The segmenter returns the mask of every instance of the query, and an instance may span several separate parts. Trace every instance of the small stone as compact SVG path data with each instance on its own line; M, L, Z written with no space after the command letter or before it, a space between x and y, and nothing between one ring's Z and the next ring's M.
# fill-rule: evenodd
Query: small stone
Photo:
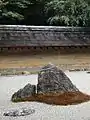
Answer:
M7 112L6 112L2 115L6 116L10 116L14 117L23 116L29 115L35 113L35 110L34 109L22 108L18 110L11 110Z
M19 90L13 94L11 100L14 101L18 101L25 98L32 96L36 93L36 86L35 85L27 84L24 88Z
M31 73L27 71L22 71L22 74L27 75L29 75Z
M90 74L90 71L86 72L89 74Z
M19 111L17 110L13 110L8 112L7 112L2 115L7 116L11 116L15 117L19 115Z

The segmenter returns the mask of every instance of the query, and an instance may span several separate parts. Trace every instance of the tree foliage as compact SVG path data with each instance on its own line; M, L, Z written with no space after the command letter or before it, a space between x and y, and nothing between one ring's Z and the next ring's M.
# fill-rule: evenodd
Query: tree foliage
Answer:
M46 14L48 18L48 23L51 25L59 25L74 26L87 26L88 24L88 22L90 18L90 13L88 3L83 0L54 0L50 2L49 2L46 7Z
M4 23L9 24L17 24L18 22L23 20L24 19L23 10L24 9L26 9L30 3L29 0L25 1L27 0L1 0L0 3L1 1L0 14L0 19L1 23L2 23L6 24Z
M36 25L54 25L77 26L90 26L90 0L0 0L0 24L19 24Z

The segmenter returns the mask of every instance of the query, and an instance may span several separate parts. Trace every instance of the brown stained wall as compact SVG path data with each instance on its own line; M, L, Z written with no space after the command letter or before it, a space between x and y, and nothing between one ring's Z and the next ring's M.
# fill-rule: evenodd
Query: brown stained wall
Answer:
M26 47L22 48L18 47L17 48L13 47L4 48L0 48L0 54L2 54L3 55L8 53L9 54L14 54L12 53L17 54L21 54L19 55L24 54L25 55L26 54L35 55L39 54L37 55L43 55L41 54L46 55L53 55L51 54L55 55L56 53L56 55L63 54L78 53L78 54L81 53L90 53L90 47L85 47L81 46L83 47L78 46L76 47L48 47L48 50L47 47L40 47L42 48L38 47L34 48L36 47L29 47L31 48Z
M22 46L22 49L26 47L29 48L34 47L44 47L42 46L49 47L51 46L56 47L60 47L77 46L90 46L90 28L71 27L60 27L44 26L27 26L7 25L1 25L0 28L0 48L7 48L12 47L17 48L17 47L21 48Z

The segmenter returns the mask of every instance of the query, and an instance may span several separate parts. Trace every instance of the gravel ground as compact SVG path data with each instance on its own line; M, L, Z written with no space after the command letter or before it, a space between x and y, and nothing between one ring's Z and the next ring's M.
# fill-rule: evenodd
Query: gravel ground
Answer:
M33 102L28 102L16 103L12 103L10 100L12 93L23 87L29 82L32 84L37 84L37 75L28 75L26 76L16 76L0 77L0 85L1 83L0 90L0 120L90 120L90 102L83 103L78 105L62 106L54 106L41 103ZM83 92L89 94L90 94L90 74L86 74L88 73L81 71L83 72L70 72L66 71L66 74L71 78L73 83ZM20 117L7 117L3 116L3 113L11 109L21 108L23 107L27 107L33 109L35 109L35 113L31 115Z

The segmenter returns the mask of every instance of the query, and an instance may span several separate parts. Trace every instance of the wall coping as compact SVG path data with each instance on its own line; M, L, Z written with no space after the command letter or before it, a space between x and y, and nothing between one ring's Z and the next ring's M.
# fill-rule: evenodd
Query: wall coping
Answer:
M58 26L33 26L19 25L0 25L0 30L12 30L17 31L15 30L22 31L28 31L26 30L31 31L50 31L59 32L57 31L61 32L59 31L64 32L90 32L90 27L72 27Z

